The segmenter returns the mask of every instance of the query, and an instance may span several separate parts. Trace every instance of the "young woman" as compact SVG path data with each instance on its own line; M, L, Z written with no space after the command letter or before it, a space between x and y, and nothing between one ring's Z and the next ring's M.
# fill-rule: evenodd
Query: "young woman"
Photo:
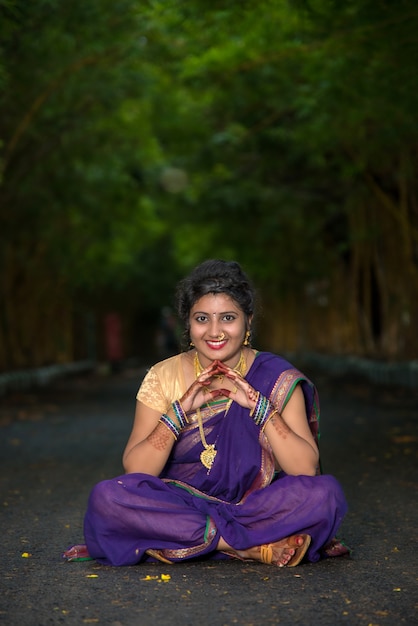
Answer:
M315 388L305 376L280 356L255 350L250 345L254 308L254 290L238 263L212 260L200 264L178 287L178 314L184 325L189 345L188 350L154 365L148 372L138 392L135 420L123 457L126 474L97 484L91 493L85 518L85 547L75 546L64 554L69 560L89 555L103 564L130 565L152 559L172 563L194 558L228 558L253 559L281 567L297 565L304 557L311 561L348 552L334 537L347 508L342 488L332 476L320 474L317 442L319 406Z

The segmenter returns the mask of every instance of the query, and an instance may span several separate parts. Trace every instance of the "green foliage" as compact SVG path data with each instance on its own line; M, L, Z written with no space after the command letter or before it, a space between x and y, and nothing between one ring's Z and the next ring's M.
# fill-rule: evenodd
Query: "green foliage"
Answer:
M329 276L338 261L350 258L354 244L366 234L370 241L378 240L380 226L371 221L353 230L352 206L374 202L373 195L385 196L384 211L399 201L401 180L409 200L407 212L412 234L416 232L418 217L412 198L416 196L417 96L417 11L412 0L391 3L382 1L264 0L257 2L183 2L120 0L36 0L0 0L0 261L10 277L9 285L36 280L30 262L37 255L56 281L65 283L70 294L80 299L126 298L133 306L156 308L167 302L166 291L197 262L208 257L237 258L271 299L278 299L288 292L303 291L309 283ZM131 302L135 292L139 305Z
M113 240L120 251L118 236L125 236L123 225L131 216L131 206L139 203L137 189L128 167L137 168L135 153L136 141L132 142L126 136L120 141L125 101L140 94L144 82L138 60L140 46L131 25L136 19L136 8L133 2L80 2L64 3L53 0L30 6L25 3L14 3L19 24L12 39L3 45L3 58L10 58L8 70L8 92L4 99L1 132L4 143L2 200L6 204L13 205L13 212L1 213L8 227L2 232L8 244L18 244L25 223L25 238L43 241L49 252L54 268L79 284L80 278L89 283L101 275L107 281L106 271L113 273L121 255L111 249ZM83 272L74 271L83 257Z

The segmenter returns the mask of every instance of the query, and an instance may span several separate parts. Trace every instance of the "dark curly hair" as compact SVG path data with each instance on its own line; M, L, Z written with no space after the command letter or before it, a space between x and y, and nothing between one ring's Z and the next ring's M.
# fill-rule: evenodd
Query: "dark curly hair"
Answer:
M190 339L189 331L190 327L189 315L192 307L200 298L208 294L225 294L232 298L241 308L247 319L254 314L255 304L255 290L250 280L237 262L233 261L227 261L215 259L206 261L195 267L189 275L178 283L176 295L177 311L179 319L183 322L185 339L188 343Z

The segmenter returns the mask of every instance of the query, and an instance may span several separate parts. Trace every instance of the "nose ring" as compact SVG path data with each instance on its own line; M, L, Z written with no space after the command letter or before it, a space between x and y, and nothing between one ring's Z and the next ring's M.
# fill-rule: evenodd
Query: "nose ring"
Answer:
M218 337L218 341L219 339L220 341L224 339L225 338L225 334L223 331L222 334Z

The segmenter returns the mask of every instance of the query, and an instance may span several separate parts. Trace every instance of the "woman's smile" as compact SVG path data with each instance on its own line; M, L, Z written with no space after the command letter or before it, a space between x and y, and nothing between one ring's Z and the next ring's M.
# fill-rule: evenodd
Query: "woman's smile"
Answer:
M224 347L225 347L227 343L227 339L223 339L221 340L206 340L206 345L207 343L208 347L216 351L220 350Z

